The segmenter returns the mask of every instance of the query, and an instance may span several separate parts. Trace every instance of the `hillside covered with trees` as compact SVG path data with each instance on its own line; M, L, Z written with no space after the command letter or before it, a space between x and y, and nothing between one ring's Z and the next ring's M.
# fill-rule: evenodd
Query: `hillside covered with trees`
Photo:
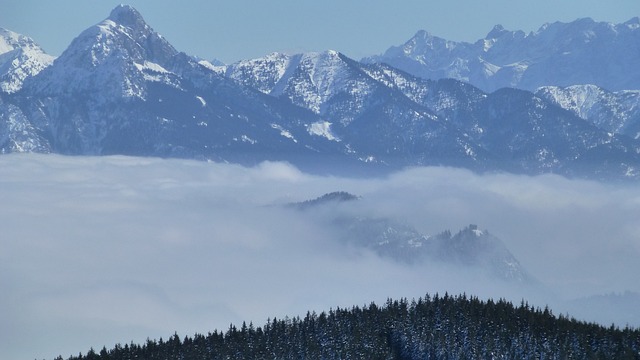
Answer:
M174 359L383 359L640 359L640 329L605 327L595 324L578 321L563 315L556 316L548 309L534 308L523 301L518 307L507 301L481 300L475 297L443 295L434 295L414 300L389 300L382 306L374 304L346 309L337 308L319 314L309 313L303 318L270 319L262 327L244 323L238 328L232 324L227 331L215 331L206 335L199 334L182 338L175 334L167 339L149 340L144 344L117 344L113 349L90 350L69 360Z

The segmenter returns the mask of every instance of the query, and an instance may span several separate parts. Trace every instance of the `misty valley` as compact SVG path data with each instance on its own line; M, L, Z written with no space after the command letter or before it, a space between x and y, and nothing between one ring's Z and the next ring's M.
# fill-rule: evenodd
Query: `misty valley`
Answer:
M523 300L536 309L547 309L565 318L623 327L640 325L638 306L637 217L640 212L640 189L635 185L620 186L548 175L534 177L504 174L480 175L461 169L429 167L410 169L380 177L354 178L305 174L287 163L266 162L254 167L196 161L130 157L69 157L57 155L15 154L0 157L3 202L0 219L4 234L2 285L12 296L2 298L2 309L21 308L38 315L37 324L5 312L5 317L14 330L11 341L28 346L28 341L61 341L53 330L62 323L82 334L71 341L76 348L88 350L87 345L127 344L131 339L142 345L145 339L167 339L172 334L205 334L250 322L260 327L269 318L285 319L375 303L382 307L388 299L417 299L429 294L466 294L482 300L507 301L518 307Z

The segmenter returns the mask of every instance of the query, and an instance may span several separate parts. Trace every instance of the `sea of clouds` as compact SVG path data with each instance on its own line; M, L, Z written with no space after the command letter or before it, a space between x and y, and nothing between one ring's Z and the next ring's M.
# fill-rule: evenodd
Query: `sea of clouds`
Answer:
M606 184L551 175L533 177L504 174L479 175L465 170L446 168L414 168L371 179L309 175L286 163L267 162L253 168L195 161L129 157L70 157L55 155L17 154L0 157L0 358L50 358L131 342L142 343L147 338L167 338L175 332L183 336L217 330L246 321L260 327L270 318L303 315L307 312L383 301L387 298L417 297L436 292L477 294L482 297L524 299L541 308L549 303L554 312L568 312L589 320L627 322L639 327L639 315L610 312L604 320L578 309L573 313L569 300L607 293L640 292L640 221L640 184ZM471 273L436 266L402 264L335 241L330 223L281 205L315 198L331 191L347 191L363 198L345 209L361 216L393 218L407 223L427 235L449 230L455 232L473 223L499 237L540 284L539 293L476 277Z

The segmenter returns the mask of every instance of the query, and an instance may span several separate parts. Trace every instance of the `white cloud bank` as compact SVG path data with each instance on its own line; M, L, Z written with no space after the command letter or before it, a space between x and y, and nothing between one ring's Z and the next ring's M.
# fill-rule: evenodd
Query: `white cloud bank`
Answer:
M424 233L435 234L447 229L455 232L472 222L498 236L533 275L561 299L613 292L640 291L637 275L640 271L640 185L610 185L553 176L476 175L464 170L440 168L415 168L378 179L355 179L310 176L284 163L264 163L254 168L190 161L124 157L66 157L54 155L17 154L0 157L0 359L54 358L121 343L170 336L176 330L181 336L226 329L231 322L253 321L258 327L270 317L303 315L307 311L384 301L388 297L415 297L437 291L477 293L482 296L508 296L515 299L527 295L446 270L403 265L336 243L324 223L274 205L309 199L338 189L363 196L352 211L372 216L388 216L406 221ZM547 300L542 295L531 302L542 307Z

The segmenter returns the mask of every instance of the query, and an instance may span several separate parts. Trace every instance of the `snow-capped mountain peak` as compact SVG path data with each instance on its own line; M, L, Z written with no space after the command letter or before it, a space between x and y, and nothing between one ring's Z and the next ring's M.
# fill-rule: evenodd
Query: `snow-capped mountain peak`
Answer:
M623 24L629 28L627 29L634 30L640 28L640 17L634 17L632 18Z
M601 128L613 133L626 135L636 139L640 138L640 94L640 90L630 90L611 92L594 85L575 85L566 87L548 86L539 88L536 92L537 95L569 111Z
M344 91L346 87L345 82L353 80L353 74L350 70L349 59L334 49L321 52L313 52L291 55L279 53L273 53L261 58L241 61L227 67L226 76L244 85L252 87L266 94L289 97L294 104L307 108L318 114L322 114L324 103L339 91Z
M563 107L573 114L529 92L508 88L489 94L456 80L428 81L386 64L363 64L333 50L293 55L274 53L262 58L221 66L180 53L150 27L133 7L117 6L107 19L81 33L55 62L35 76L29 76L15 96L0 96L0 129L0 152L27 151L32 149L73 154L121 154L186 157L246 163L269 159L284 160L312 168L338 164L346 168L355 165L377 170L419 165L463 166L478 171L500 170L531 174L553 172L578 176L639 178L640 158L635 114L626 110L636 105L637 93L620 92L603 104L603 92L584 88L584 92L553 97L575 105ZM501 78L510 81L520 80L534 66L513 47L529 44L527 56L543 53L549 44L556 44L564 51L578 51L585 38L604 47L611 38L610 25L586 21L573 24L552 23L539 33L512 32L497 26L488 37L473 44L450 42L422 31L404 45L388 50L406 64L424 68L425 64L440 75L476 80ZM619 114L620 125L610 131L602 129L591 114ZM634 40L635 33L629 29L637 20L615 26L616 32L625 33L624 43ZM11 34L3 43L6 50L19 37ZM581 55L580 59L589 62L594 57ZM571 57L565 69L575 65ZM562 94L557 88L549 93ZM567 35L570 27L575 37Z
M115 7L111 12L108 19L118 24L132 28L148 28L148 26L145 22L141 14L134 8L128 5L121 4Z
M2 28L0 28L0 91L8 93L12 93L18 91L22 86L25 79L34 76L52 63L54 59L54 57L45 53L31 38Z
M71 44L56 61L55 65L43 72L36 83L30 86L36 87L30 91L43 92L54 92L64 87L66 93L85 93L90 90L104 92L115 91L126 97L135 96L144 97L141 83L145 78L144 70L167 68L178 51L149 26L134 8L122 4L113 10L108 18L82 32ZM93 88L97 84L103 84L100 89ZM148 66L144 64L155 64L158 66Z
M157 63L166 62L168 58L173 56L178 52L164 38L153 30L144 20L138 11L127 5L120 5L113 10L108 18L94 27L89 29L84 33L88 39L95 59L100 59L108 56L111 50L117 49L123 52L134 61L141 61L148 60ZM79 39L83 38L82 34Z
M0 27L0 55L16 49L16 48L24 46L30 46L28 45L34 42L29 38L25 36Z
M301 57L299 68L308 73L311 84L322 99L324 100L332 95L335 88L340 87L336 82L342 81L345 70L345 64L338 51L329 50L322 52L306 53Z
M509 31L505 29L502 25L499 24L494 26L492 30L488 33L485 39L495 39L500 37L505 34L509 33Z
M538 87L547 85L564 86L579 84L593 84L614 91L640 88L640 73L636 60L640 54L640 48L634 45L640 41L640 19L634 18L622 24L597 22L590 18L582 18L569 23L557 22L544 24L536 31L526 34L522 31L510 31L497 24L484 38L472 43L450 41L433 36L422 30L402 45L389 48L383 55L366 58L365 62L385 63L419 77L428 79L455 78L472 84L490 92L505 87L515 87L533 91Z
M280 80L284 77L286 72L290 65L293 56L282 53L274 52L261 58L240 61L227 67L226 72L228 77L242 84L256 89L266 94L271 93Z

